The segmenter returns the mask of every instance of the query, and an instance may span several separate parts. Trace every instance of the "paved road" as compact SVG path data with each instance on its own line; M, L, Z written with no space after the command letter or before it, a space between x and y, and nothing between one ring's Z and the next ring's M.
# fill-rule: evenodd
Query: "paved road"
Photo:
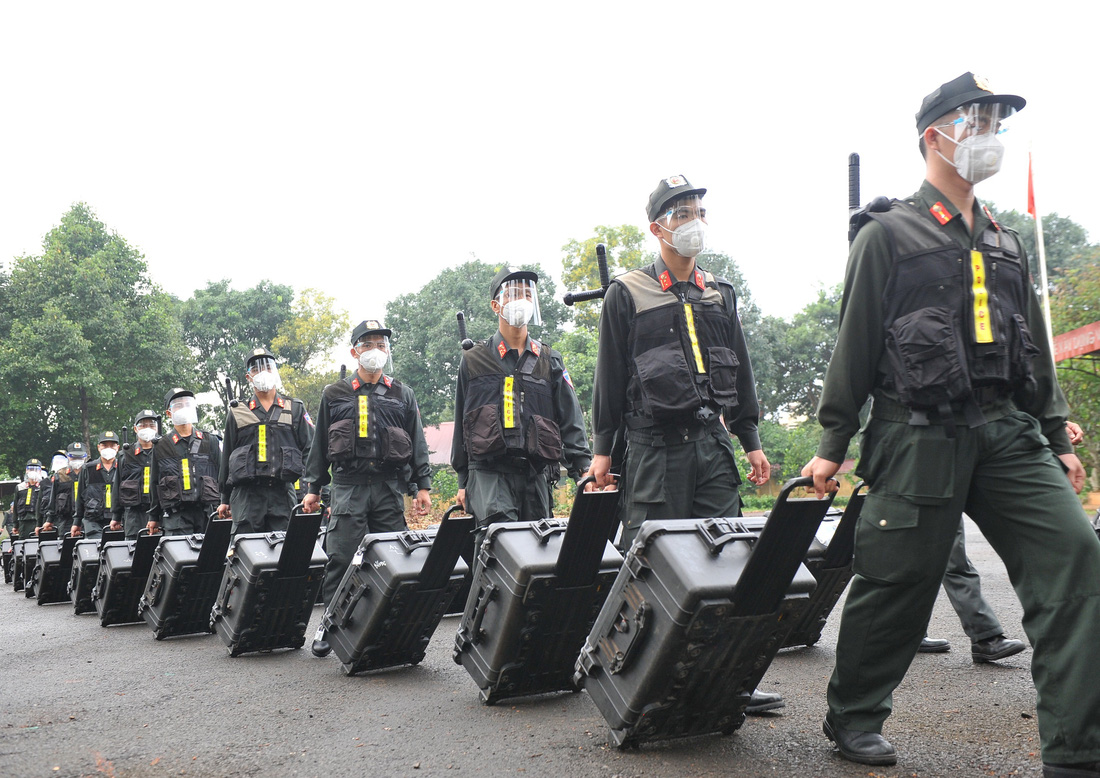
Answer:
M348 679L335 658L316 660L305 650L230 658L217 635L155 641L146 625L101 628L93 615L75 617L68 606L38 606L7 586L0 589L0 766L1 776L480 776L801 776L1038 776L1041 772L1028 651L996 665L973 666L965 637L945 595L938 600L931 634L951 639L955 649L945 655L920 655L895 698L895 713L884 732L900 750L897 768L866 768L837 758L820 731L835 640L835 616L817 647L783 651L765 677L763 688L783 692L789 706L775 715L752 717L732 736L699 738L622 752L608 746L606 723L585 693L554 695L484 707L469 676L450 659L457 618L444 619L421 666ZM971 524L969 550L983 577L988 597L1011 636L1022 636L1019 607L1000 562ZM317 607L310 631L321 618Z

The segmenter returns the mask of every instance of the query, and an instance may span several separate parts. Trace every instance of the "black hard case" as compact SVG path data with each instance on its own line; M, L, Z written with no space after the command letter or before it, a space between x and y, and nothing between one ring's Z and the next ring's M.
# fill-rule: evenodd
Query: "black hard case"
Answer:
M789 499L793 487L805 485L810 479L794 479L785 485L759 538L736 519L702 519L647 522L629 551L621 571L577 659L575 682L584 686L611 727L611 742L618 747L691 735L732 732L742 725L746 705L793 624L805 613L816 581L801 562L832 499Z
M804 563L816 580L817 585L801 618L793 625L783 644L783 648L815 645L819 639L830 614L853 575L852 565L855 531L865 497L864 484L859 482L843 512L833 508L827 514L809 547ZM751 531L760 534L766 519L745 519Z
M100 547L99 564L93 597L101 626L142 622L142 617L138 613L138 604L151 569L153 556L162 536L149 534L143 529L137 539L107 542Z
M69 601L67 589L73 557L73 551L78 539L69 535L61 540L44 541L40 543L38 561L34 571L36 599L39 605L62 603Z
M27 599L35 597L34 580L34 570L37 563L39 546L42 539L37 538L24 540L17 562L21 571L20 576L16 590L22 590Z
M0 562L2 565L5 583L11 583L13 574L13 541L9 538L4 538L0 543Z
M219 591L233 524L232 520L213 520L208 523L206 533L163 538L154 553L151 572L138 605L138 613L152 629L157 640L172 636L211 632L210 614Z
M293 516L286 532L246 533L235 536L229 551L217 598L210 614L210 623L226 644L231 657L242 653L302 647L318 588L322 585L327 557L316 541L321 519L320 512Z
M575 658L622 564L622 556L608 540L616 515L618 492L578 492L569 521L555 519L490 525L479 555L471 594L457 632L453 660L464 667L481 689L481 701L491 705L500 699L575 689L572 678Z
M24 547L27 541L26 539L21 539L13 542L12 575L11 583L14 591L21 591L25 588L24 573Z
M328 641L348 674L418 663L423 659L431 637L456 593L464 584L469 569L459 554L475 528L473 516L455 517L451 508L445 515L439 529L371 534L364 537L322 621Z
M74 607L75 615L95 612L94 589L99 570L100 554L103 545L109 542L119 542L124 540L124 533L120 531L105 531L99 539L78 539L73 551L69 582L67 586L68 595Z

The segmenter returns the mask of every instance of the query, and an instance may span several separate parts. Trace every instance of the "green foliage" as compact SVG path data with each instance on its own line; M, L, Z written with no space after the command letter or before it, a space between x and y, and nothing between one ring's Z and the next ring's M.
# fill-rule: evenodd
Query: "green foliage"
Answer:
M432 467L432 494L433 500L437 500L441 503L449 506L454 503L459 488L457 475L450 465L441 465Z
M339 380L339 372L335 370L325 371L309 371L299 370L291 366L280 367L280 376L283 386L283 393L288 396L302 400L311 415L315 420L319 410L321 397L324 387Z
M569 291L580 291L599 288L600 284L596 251L597 243L604 243L607 249L608 272L611 278L622 272L648 264L652 260L644 251L646 234L633 225L626 224L617 227L599 226L594 229L595 235L582 241L572 240L563 247L563 282ZM596 300L576 304L574 318L577 326L593 331L597 328L602 301Z
M1071 219L1052 213L1043 216L1043 236L1048 268L1048 279L1051 283L1073 270L1087 266L1090 261L1090 249L1094 250L1096 246L1089 243L1087 231ZM989 208L996 220L1019 233L1024 249L1029 256L1031 273L1037 284L1039 277L1035 222L1029 215L1020 213L1014 210L1002 212L990 203Z
M260 281L254 288L238 291L230 288L228 279L209 283L181 306L180 317L186 342L195 355L198 379L188 378L185 386L198 391L216 391L224 404L234 397L244 397L244 361L248 353L257 346L270 346L282 329L294 315L291 309L293 291L290 286L275 284L267 280ZM232 397L227 396L225 382L227 377L233 386Z
M291 307L291 315L282 322L270 344L271 351L280 361L300 374L311 369L312 364L323 357L345 338L352 327L347 312L336 307L334 298L310 287L302 291Z
M817 298L795 315L788 324L773 331L775 340L771 350L775 374L765 379L774 382L773 410L781 410L795 417L815 417L826 370L834 348L838 329L842 284L830 290L820 289Z
M159 407L164 388L180 381L191 372L192 362L181 333L174 301L149 280L144 257L99 221L87 205L76 203L44 238L42 255L15 258L9 275L0 276L0 411L6 423L0 428L0 456L11 470L20 470L29 456L41 457L78 439L87 443L102 429L120 430L131 423L133 414L142 407Z
M386 323L393 330L392 343L396 377L414 389L425 425L437 424L453 417L453 398L461 356L455 313L462 311L466 318L469 337L476 341L489 339L497 330L499 320L490 307L490 284L499 267L474 259L454 268L445 269L417 292L398 297L387 305ZM531 328L531 336L553 345L557 343L569 314L558 297L553 280L539 265L522 265L539 274L539 300L543 325Z

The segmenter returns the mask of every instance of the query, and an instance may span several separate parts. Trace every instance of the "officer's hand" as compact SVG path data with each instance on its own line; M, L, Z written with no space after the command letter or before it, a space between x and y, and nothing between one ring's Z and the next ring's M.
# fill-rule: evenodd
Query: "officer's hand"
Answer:
M42 525L41 530L44 531L50 531L55 528L51 522L47 521Z
M617 479L610 473L611 465L611 460L610 456L604 455L595 455L587 472L584 477L590 476L595 480L585 485L585 491L588 492L605 489L617 485Z
M317 511L320 501L320 497L316 494L308 494L303 498L302 508L304 513L311 513Z
M149 520L146 527L147 531L151 534L156 534L159 530L159 523L153 520Z
M769 481L771 468L766 456L762 450L755 450L757 451L746 452L746 456L751 466L751 470L747 477L753 484L760 485Z
M218 506L217 510L218 518L221 519L232 519L230 505L223 503Z
M1066 421L1066 430L1071 444L1075 446L1081 443L1084 438L1084 433L1082 428L1078 424L1071 421Z
M461 508L465 511L467 510L466 505L466 489L459 489L456 495L456 501Z
M1077 456L1071 453L1058 455L1063 464L1068 469L1066 474L1074 491L1079 494L1082 490L1085 482L1085 472Z
M414 502L418 512L421 515L426 515L429 511L431 507L431 501L429 491L426 489L422 489L417 492Z
M829 480L839 471L841 463L834 462L815 456L801 471L801 476L812 476L814 483L813 488L818 499L823 498L827 492L835 492L840 485L834 480Z
M116 520L112 520L109 526L109 530L114 531L122 531L123 527L122 523Z
M74 524L70 531L70 537L78 537L83 534L81 528L78 524Z

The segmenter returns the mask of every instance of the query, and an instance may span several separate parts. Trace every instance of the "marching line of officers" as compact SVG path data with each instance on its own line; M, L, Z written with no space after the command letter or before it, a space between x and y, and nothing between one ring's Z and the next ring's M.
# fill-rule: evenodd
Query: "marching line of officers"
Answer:
M824 732L845 759L871 765L895 764L897 751L881 734L896 688L919 649L952 552L965 559L959 528L963 510L976 521L1004 561L1024 608L1024 628L1034 649L1033 666L1045 778L1100 777L1100 685L1092 681L1091 653L1100 642L1100 545L1076 499L1085 475L1066 433L1066 400L1059 389L1023 246L973 196L973 185L997 172L1004 152L997 135L1024 98L994 94L984 79L967 72L926 96L916 117L927 180L907 200L875 201L855 218L836 349L827 372L818 417L826 431L815 457L804 469L820 497L829 490L868 397L874 404L862 431L859 473L869 488L856 538L855 574L844 606ZM580 406L560 353L527 332L540 322L536 273L504 267L491 282L489 305L500 321L495 336L463 352L456 389L452 464L459 478L458 500L475 518L480 535L491 522L536 519L551 515L551 491L563 465L571 477L591 476L590 490L622 486L623 547L649 519L740 515L739 482L730 436L737 436L750 464L749 481L762 485L771 473L760 444L754 379L733 285L696 265L707 239L706 192L679 175L661 180L645 208L660 254L654 263L617 276L606 291L601 314L593 403L594 452L589 448ZM39 460L30 460L13 504L16 534L27 536L39 525L93 536L108 525L134 535L141 524L173 534L199 532L212 509L247 532L285 528L296 480L305 479L304 511L319 510L321 489L331 483L324 599L329 604L364 533L405 530L403 494L415 494L415 510L427 513L432 481L415 393L392 376L391 330L369 319L351 333L356 372L323 389L316 432L300 401L280 396L275 358L262 347L249 355L245 368L254 396L229 410L222 458L212 438L198 429L194 394L173 388L164 400L173 431L156 440L157 414L145 410L134 420L139 442L115 465L119 442L110 431L98 439L100 458L88 463L79 442L54 456L48 480ZM1004 638L980 656L975 632L975 661L991 661L1023 649ZM780 696L756 694L749 713L783 706ZM331 651L322 629L311 647L318 657Z

